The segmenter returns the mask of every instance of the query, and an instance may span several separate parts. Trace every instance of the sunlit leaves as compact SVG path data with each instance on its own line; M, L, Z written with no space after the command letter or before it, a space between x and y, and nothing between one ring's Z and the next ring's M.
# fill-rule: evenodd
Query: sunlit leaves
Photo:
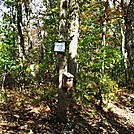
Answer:
M120 50L121 44L120 23L118 22L122 22L123 16L123 12L121 11L119 6L117 7L108 6L108 7L105 11L105 2L100 3L96 1L91 1L90 3L86 2L84 3L81 14L80 36L80 43L78 51L79 51L79 59L78 57L80 71L79 78L78 86L80 89L84 88L83 95L87 96L91 94L98 97L100 99L102 95L102 99L110 98L110 96L114 96L114 90L117 90L119 81L123 82L125 78L123 74L124 74L123 60L122 55ZM104 21L107 21L106 26L106 45L102 47L102 38L104 25L103 24ZM90 89L89 91L87 90Z

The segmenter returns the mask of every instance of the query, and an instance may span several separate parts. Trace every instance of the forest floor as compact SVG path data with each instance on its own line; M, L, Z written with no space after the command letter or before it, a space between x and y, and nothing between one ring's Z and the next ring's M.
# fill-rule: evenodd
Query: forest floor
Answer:
M89 106L82 106L75 104L70 108L67 114L68 118L68 122L65 124L56 122L55 116L54 113L55 101L51 99L51 102L49 102L40 98L39 100L37 93L32 93L31 91L28 95L28 93L22 93L22 91L17 91L19 90L13 91L14 90L10 91L7 96L1 96L0 107L0 134L134 134L134 94L122 91L120 95L118 95L118 98L116 102L109 102L107 107L102 110L95 110L93 107ZM4 97L6 98L4 101Z

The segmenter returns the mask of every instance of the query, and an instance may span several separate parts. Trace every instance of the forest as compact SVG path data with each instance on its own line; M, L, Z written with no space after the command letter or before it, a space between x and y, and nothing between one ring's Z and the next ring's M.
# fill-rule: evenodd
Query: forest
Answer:
M0 3L0 133L3 134L134 134L134 48L134 0L1 0Z

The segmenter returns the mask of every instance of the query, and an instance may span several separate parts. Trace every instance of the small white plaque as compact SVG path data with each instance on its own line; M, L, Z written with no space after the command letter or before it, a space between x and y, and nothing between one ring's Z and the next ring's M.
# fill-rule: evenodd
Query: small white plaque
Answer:
M54 51L57 52L65 52L65 42L55 42L54 45Z

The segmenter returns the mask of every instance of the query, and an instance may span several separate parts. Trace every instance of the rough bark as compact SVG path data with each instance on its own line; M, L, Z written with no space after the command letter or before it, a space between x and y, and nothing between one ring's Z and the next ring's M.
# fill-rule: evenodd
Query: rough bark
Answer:
M18 33L20 40L19 44L20 42L20 49L19 47L21 55L24 56L25 54L24 41L24 37L22 29L22 4L20 3L18 3L17 10L17 23Z
M129 1L129 3L124 3L127 4L127 7L125 11L126 14L125 19L126 30L125 37L125 44L128 55L128 66L129 76L129 80L127 84L128 84L128 88L132 90L134 89L134 1L133 0Z
M58 98L58 103L57 118L58 121L61 122L65 123L67 120L67 115L66 117L67 109L67 93L66 88L65 90L62 86L62 83L63 73L67 71L66 64L66 57L65 53L61 53L58 55L59 61L59 83ZM59 40L64 40L64 41L66 40L67 26L66 28L67 16L67 0L61 0L60 3L60 17L59 32Z
M76 80L77 68L76 56L77 56L78 41L79 31L79 5L77 0L70 0L70 9L71 15L70 19L71 17L70 28L70 41L71 39L69 46L69 66L68 68L70 73L73 74L74 78L74 82Z

